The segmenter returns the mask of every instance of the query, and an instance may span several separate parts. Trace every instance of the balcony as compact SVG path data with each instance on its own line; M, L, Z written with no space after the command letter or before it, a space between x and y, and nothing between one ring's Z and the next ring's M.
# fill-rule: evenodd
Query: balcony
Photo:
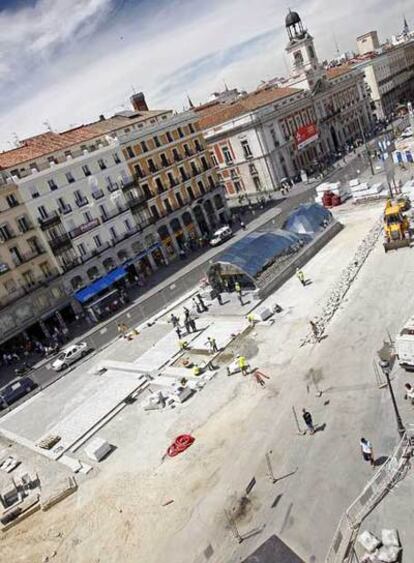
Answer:
M175 178L170 180L169 187L172 188L178 185L179 183L179 181Z
M149 198L150 200L152 196L152 195L149 196L145 194L140 194L138 197L136 196L127 199L127 205L132 212L136 209L144 207Z
M161 165L166 168L167 167L171 166L171 163L167 160L169 159L163 159L165 160L161 160Z
M63 215L66 215L72 212L72 206L69 204L63 206L58 208L59 213Z
M185 155L188 157L190 157L194 155L194 152L188 149L189 150L185 149Z
M96 200L100 199L101 198L105 195L103 190L102 189L98 189L93 192L92 193L92 197Z
M71 239L69 235L65 233L65 234L55 237L47 241L50 247L54 252L58 253L59 251L63 251L67 249L72 246L72 244Z
M194 177L200 174L201 173L199 169L195 167L192 167L192 172Z
M43 277L39 277L35 279L31 282L23 284L21 287L16 287L8 293L8 295L0 299L0 309L16 301L22 297L32 293L41 287L47 287L47 284L54 279L55 279L60 275L59 271L55 268L51 268L49 275Z
M120 185L116 182L109 184L107 187L108 192L112 193L120 189Z
M149 171L152 173L154 173L158 172L158 167L154 165L150 165L149 167Z
M45 217L38 217L38 222L40 226L41 230L45 230L60 223L61 219L59 213L56 211L52 211Z
M16 233L9 228L7 228L7 232L5 229L5 234L0 234L0 243L4 243L16 237Z
M80 198L75 200L77 206L80 208L85 206L88 205L89 202L87 198Z
M174 160L175 162L179 162L183 160L183 157L179 154L175 154L174 156Z
M96 218L81 225L70 231L69 234L70 238L73 239L84 234L89 231L94 229L95 228L100 224L100 219Z
M45 251L42 247L38 246L38 247L29 252L25 253L23 253L19 252L18 255L12 256L12 260L15 266L17 267L25 263L29 262L35 258L45 253Z
M129 210L128 206L123 205L122 207L121 205L114 210L110 212L106 212L106 213L101 215L101 221L104 222L108 221L113 218Z

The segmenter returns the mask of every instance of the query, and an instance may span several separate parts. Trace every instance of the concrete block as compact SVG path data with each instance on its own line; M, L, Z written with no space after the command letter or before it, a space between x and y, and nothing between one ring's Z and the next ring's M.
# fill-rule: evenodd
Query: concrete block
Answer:
M2 489L1 494L2 504L3 502L4 507L6 507L10 506L15 503L18 499L18 491L14 483L9 483L6 487Z
M273 315L273 310L269 307L264 307L259 309L254 313L254 317L258 320L260 321L264 321L268 319Z
M98 462L102 460L112 449L111 445L105 440L98 437L93 440L86 446L85 451L86 455L91 459Z

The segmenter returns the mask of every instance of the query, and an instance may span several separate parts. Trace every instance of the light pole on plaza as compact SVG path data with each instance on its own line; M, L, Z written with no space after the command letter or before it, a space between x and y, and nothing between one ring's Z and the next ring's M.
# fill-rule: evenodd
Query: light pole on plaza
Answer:
M387 381L387 385L390 393L397 424L397 430L401 438L403 437L406 431L405 427L402 420L398 407L394 393L390 378L390 373L389 362L385 360L380 360L380 366L384 374Z

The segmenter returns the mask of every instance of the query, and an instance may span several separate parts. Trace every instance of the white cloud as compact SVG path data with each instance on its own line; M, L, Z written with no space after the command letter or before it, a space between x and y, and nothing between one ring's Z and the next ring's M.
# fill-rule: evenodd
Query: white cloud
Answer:
M34 7L11 12L0 12L0 27L7 30L7 37L0 37L0 53L7 49L7 61L0 58L0 79L7 83L5 68L13 69L12 75L14 97L0 94L0 127L3 137L0 141L5 147L14 130L21 137L44 130L43 122L50 121L53 127L60 129L70 125L94 119L101 113L111 113L127 102L133 87L145 91L150 106L182 108L187 90L195 102L204 101L213 90L222 89L224 79L231 86L250 89L256 86L260 80L286 73L283 57L286 35L283 25L286 12L285 3L278 0L215 0L206 4L196 0L178 0L163 3L138 0L124 0L124 10L114 11L122 0L39 0ZM400 15L384 0L350 0L346 3L335 0L297 0L297 8L315 38L320 58L334 55L333 31L342 49L354 47L354 36L374 27L384 34L401 28Z

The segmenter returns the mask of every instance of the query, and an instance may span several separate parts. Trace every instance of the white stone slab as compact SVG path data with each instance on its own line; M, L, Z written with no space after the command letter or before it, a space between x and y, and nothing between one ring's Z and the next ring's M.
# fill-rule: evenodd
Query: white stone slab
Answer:
M102 460L111 450L111 445L107 441L99 437L94 438L85 448L85 452L88 457L93 460L98 462Z

